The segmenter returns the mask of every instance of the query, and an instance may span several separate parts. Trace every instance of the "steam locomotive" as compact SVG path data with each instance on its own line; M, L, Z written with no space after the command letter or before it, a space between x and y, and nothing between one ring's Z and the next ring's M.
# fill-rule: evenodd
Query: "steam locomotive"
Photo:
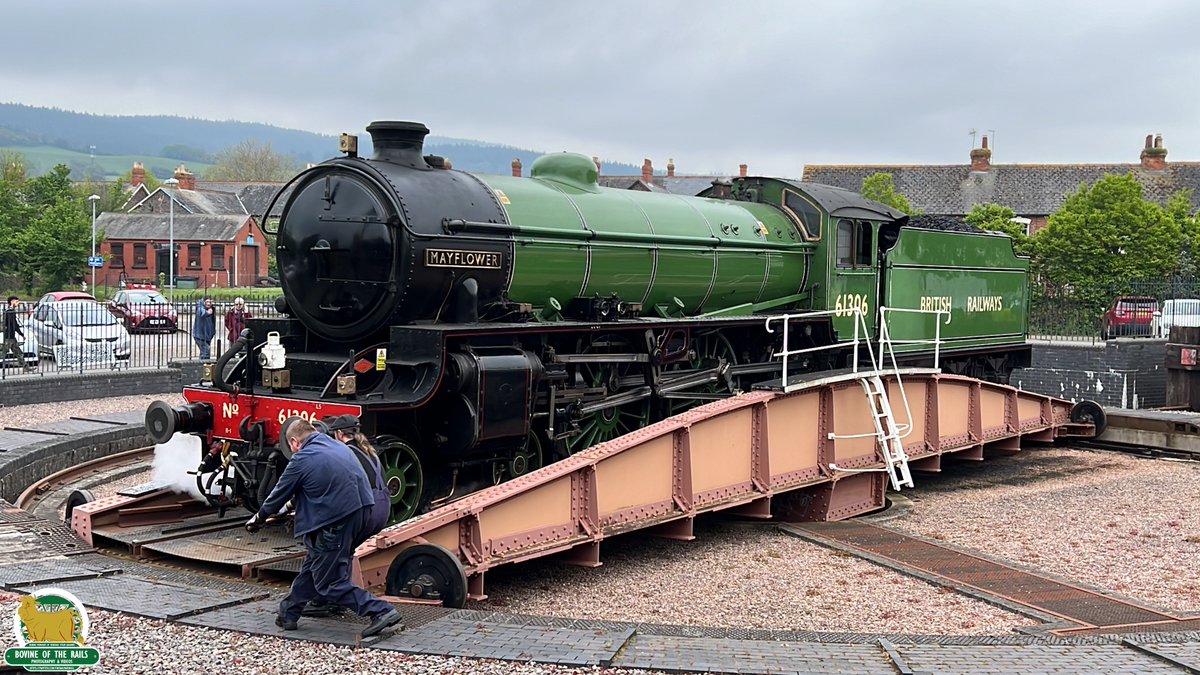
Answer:
M274 234L283 295L276 303L281 317L255 319L214 365L207 380L185 387L183 407L155 401L146 412L146 427L159 443L182 431L203 437L198 479L215 505L258 508L290 458L282 432L295 419L357 414L382 455L395 522L476 489L523 475L542 465L685 409L781 378L782 321L788 322L789 348L834 347L790 358L789 373L845 368L854 357L852 336L879 340L884 327L901 363L931 365L935 330L940 331L942 369L996 380L1028 362L1027 327L1028 264L1002 235L910 228L904 214L839 188L762 176L717 181L699 197L602 188L592 158L568 153L545 155L533 164L529 178L478 175L448 168L443 158L423 154L424 124L376 121L369 126L374 156L358 157L356 136L342 136L342 156L300 172L279 194L284 206ZM890 315L881 326L879 306L923 311ZM773 332L764 329L764 317L785 315Z

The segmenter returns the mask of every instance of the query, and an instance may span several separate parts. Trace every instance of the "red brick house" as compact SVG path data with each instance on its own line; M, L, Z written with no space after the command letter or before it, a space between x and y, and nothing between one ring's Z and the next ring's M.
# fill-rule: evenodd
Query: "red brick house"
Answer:
M176 251L176 277L182 285L204 288L213 287L253 286L268 274L267 240L256 219L250 215L236 194L215 190L197 190L194 176L182 166L174 173L179 185L172 187L165 185L146 195L126 212L107 212L97 216L96 227L105 234L100 251L106 262L97 274L97 283L115 288L123 278L127 282L147 281L157 284L160 273L169 278L170 258L168 251L172 228Z

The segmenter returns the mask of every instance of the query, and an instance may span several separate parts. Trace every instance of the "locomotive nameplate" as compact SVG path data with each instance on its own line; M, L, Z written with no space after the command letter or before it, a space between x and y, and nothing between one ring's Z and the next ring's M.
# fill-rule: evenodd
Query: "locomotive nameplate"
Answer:
M487 269L500 269L502 265L502 254L498 252L465 250L457 249L425 249L425 266L430 267L474 268Z

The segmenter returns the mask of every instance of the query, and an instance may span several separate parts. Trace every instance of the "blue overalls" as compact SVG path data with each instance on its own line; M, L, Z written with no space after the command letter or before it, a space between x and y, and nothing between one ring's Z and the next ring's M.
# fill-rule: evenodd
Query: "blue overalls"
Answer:
M392 609L390 605L350 582L354 544L368 525L374 500L365 472L348 446L318 432L309 435L299 450L292 458L259 512L260 519L276 514L290 498L295 506L295 535L302 538L308 552L287 596L281 601L279 615L284 620L297 621L305 604L316 598L351 609L361 616L375 617Z

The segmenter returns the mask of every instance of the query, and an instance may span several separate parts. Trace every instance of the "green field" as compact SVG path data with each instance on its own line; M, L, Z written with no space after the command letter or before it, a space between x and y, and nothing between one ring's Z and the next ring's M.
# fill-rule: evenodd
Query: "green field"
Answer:
M75 180L86 180L89 175L89 167L94 167L94 179L99 180L114 180L129 173L135 161L141 161L146 169L160 180L172 176L176 167L181 163L186 164L190 172L200 175L213 165L155 156L111 155L97 155L93 158L88 154L45 145L39 146L0 146L0 152L12 152L21 154L25 159L28 176L42 175L58 164L64 164L71 168L71 178Z

